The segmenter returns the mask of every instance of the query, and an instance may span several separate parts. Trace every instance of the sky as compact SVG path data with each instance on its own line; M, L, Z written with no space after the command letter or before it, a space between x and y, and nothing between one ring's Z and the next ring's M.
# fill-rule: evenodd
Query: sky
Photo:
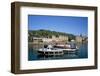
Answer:
M28 30L37 30L42 29L54 31L68 33L76 35L80 35L80 34L84 35L88 35L88 17L83 17L69 16L57 16L43 15L28 15Z

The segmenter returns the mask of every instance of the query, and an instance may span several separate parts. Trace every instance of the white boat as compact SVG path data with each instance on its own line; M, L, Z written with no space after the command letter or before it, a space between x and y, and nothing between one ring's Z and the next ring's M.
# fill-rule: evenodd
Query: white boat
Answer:
M42 48L38 50L38 53L45 55L63 55L64 53L62 49L60 49L54 48L50 45L49 44L47 48Z
M40 48L38 51L39 54L46 55L63 55L65 51L66 52L76 52L78 50L77 46L73 48L69 45L57 45L53 47L52 45L49 45L45 48Z
M72 49L70 48L66 48L64 49L62 48L60 49L64 51L62 52L75 52L79 49L77 48Z
M74 39L73 41L72 39L70 44L59 44L54 46L54 48L58 48L63 50L64 51L74 51L78 50L78 46L77 48L75 41L74 43Z

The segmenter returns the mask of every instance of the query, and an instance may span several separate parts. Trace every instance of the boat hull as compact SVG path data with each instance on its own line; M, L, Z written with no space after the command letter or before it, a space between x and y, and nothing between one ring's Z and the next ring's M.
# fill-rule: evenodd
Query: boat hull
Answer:
M65 53L62 51L38 51L39 54L46 55L63 55Z

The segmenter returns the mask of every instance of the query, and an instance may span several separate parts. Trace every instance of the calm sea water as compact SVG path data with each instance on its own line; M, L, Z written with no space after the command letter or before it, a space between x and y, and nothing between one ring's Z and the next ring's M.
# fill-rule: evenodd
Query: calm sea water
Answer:
M38 50L34 50L37 48L33 47L33 45L29 45L28 52L28 59L29 61L36 60L48 60L61 59L75 59L84 58L88 58L88 48L87 43L82 43L84 44L79 44L79 49L74 53L69 52L71 53L66 53L65 51L64 55L56 56L52 55L54 56L49 56L39 55L37 51Z

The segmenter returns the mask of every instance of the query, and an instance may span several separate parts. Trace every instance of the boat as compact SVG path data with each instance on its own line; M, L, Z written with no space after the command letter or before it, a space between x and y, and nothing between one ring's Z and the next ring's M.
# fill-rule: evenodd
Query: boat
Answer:
M59 44L54 46L56 48L68 49L70 49L70 45L66 44L67 45L62 44Z
M53 45L55 46L49 45L43 47L45 48L40 48L38 51L39 54L46 55L63 55L66 51L67 53L70 52L76 53L76 52L78 49L74 41L73 42L72 40L70 44L65 44Z
M64 51L69 51L74 52L79 49L76 45L77 44L73 41L75 40L72 40L71 43L67 44L59 44L54 46L54 48L58 48L63 50Z
M56 48L60 49L64 51L74 51L78 50L78 47L77 46L73 48L71 46L67 45L55 45L54 48Z
M46 55L63 55L64 53L62 49L57 48L53 48L53 46L52 45L48 45L48 47L46 48L40 48L38 51L39 54Z

